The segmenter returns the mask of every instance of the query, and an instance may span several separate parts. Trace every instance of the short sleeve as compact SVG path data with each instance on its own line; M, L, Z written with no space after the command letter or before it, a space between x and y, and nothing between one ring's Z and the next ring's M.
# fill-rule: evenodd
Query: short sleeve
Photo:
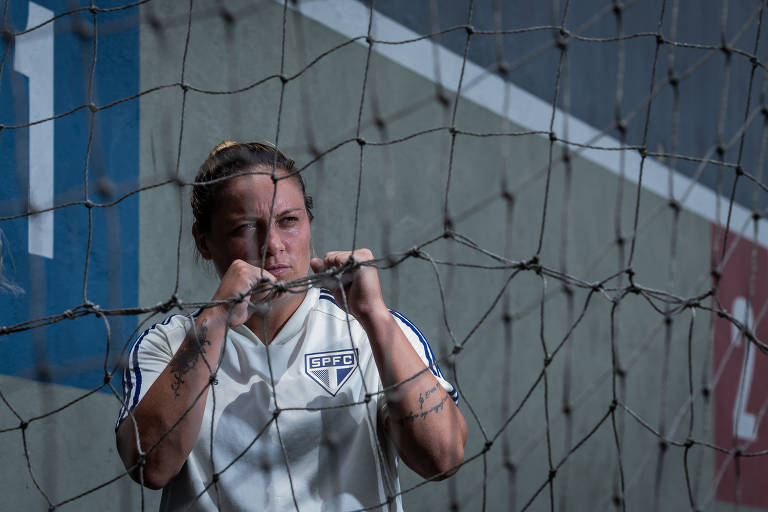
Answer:
M129 352L123 370L122 387L123 403L120 409L115 427L117 429L121 421L135 408L157 378L166 367L185 337L192 320L182 315L173 315L162 322L154 325L147 329L136 339Z
M452 384L446 380L437 362L434 354L426 338L418 328L407 318L402 314L396 311L390 309L391 314L393 315L401 329L418 355L420 356L425 365L436 378L440 384L458 406L458 393Z

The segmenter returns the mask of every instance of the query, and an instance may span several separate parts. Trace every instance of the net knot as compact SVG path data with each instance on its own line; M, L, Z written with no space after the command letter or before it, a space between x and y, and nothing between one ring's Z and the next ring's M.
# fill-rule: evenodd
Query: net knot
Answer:
M26 421L24 421L22 420L19 425L19 428L22 430L26 430L28 427L29 423Z
M557 469L555 468L554 468L549 471L549 478L548 476L549 481L552 481L555 477L557 473Z
M709 387L710 386L703 386L701 390L702 396L707 397L709 397L711 390Z
M733 52L733 50L727 42L723 42L720 48L720 49L726 56L730 56Z
M96 205L90 199L86 199L83 203L84 206L89 209L93 208Z
M111 376L109 373L105 373L104 375L103 382L106 386L107 383L108 385L111 380Z
M662 452L666 452L667 451L669 447L669 443L664 439L660 439L659 442L659 448Z
M487 440L484 445L484 450L485 452L489 451L493 443L493 441L491 440Z
M555 133L556 132L549 132L549 140L553 142L557 141L558 139Z
M765 116L768 117L768 106L766 105L762 105L761 109L761 113ZM2 129L2 125L0 125L0 129Z
M157 16L153 13L147 16L147 21L152 29L158 31L156 30L160 30L163 28L162 24Z
M97 105L91 102L92 103L89 103L87 107L92 113L96 113L99 110Z
M473 26L471 25L465 25L465 30L467 33L467 35L471 35L474 34L475 30Z
M684 444L684 445L686 448L690 448L694 445L694 441L690 438L687 438Z
M219 481L220 474L218 473L213 473L212 478L212 482L214 482L214 483Z
M507 62L505 61L499 61L497 65L497 70L502 76L506 77L509 72L510 72L510 68Z
M188 91L190 87L188 84L182 82L180 85L181 88L185 93L188 92Z
M284 84L288 82L289 80L289 79L286 75L282 74L279 75L280 82Z
M280 414L281 410L278 408L276 408L273 412L273 418L276 419L277 419Z
M661 34L656 34L656 41L657 45L662 45L666 42L664 38Z
M710 273L712 277L716 284L720 281L721 277L721 273L717 268L713 268Z
M675 73L673 69L669 69L668 76L668 80L669 82L672 87L677 87L679 84L680 79L679 78Z
M751 216L753 221L757 222L758 221L759 221L761 217L761 213L759 211L755 210L753 212Z
M362 147L366 145L366 140L361 137L357 137L356 140L357 144Z
M619 2L614 2L613 7L613 11L615 15L620 16L622 11L624 7L623 3Z
M675 213L679 213L681 210L681 206L679 202L675 199L670 199L668 203L669 206Z
M219 15L222 20L227 24L230 25L234 23L235 21L235 17L232 12L225 7L222 7L219 11Z
M735 172L737 176L743 176L745 173L744 169L742 165L737 165L736 169L735 167Z

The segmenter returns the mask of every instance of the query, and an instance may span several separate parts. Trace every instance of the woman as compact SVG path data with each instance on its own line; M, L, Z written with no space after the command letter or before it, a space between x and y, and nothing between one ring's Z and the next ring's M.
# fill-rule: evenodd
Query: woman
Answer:
M424 478L442 478L456 471L463 460L467 426L455 403L456 391L443 378L423 335L403 316L387 308L382 297L376 267L360 264L374 258L369 250L337 251L310 260L312 203L292 160L266 144L223 142L212 151L198 173L192 195L194 238L201 257L212 262L221 280L209 306L191 317L175 315L147 330L133 345L123 381L125 403L117 422L118 451L133 478L149 488L163 488L162 510L350 510L379 505L388 510L401 510L394 452ZM306 285L310 268L331 282L344 283L331 292Z

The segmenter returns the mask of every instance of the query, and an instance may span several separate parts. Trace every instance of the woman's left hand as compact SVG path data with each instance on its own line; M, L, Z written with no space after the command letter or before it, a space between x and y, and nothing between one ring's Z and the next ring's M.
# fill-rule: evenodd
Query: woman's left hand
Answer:
M386 312L387 308L382 296L377 270L374 266L362 265L349 270L345 271L340 281L336 280L336 286L332 288L332 292L339 306L344 306L344 296L350 313L361 321L377 313ZM374 259L372 252L364 248L353 251L332 251L325 254L324 258L314 258L309 262L314 273L319 273L340 267L347 263L351 257L355 263L362 263ZM341 291L340 284L345 288L343 296Z

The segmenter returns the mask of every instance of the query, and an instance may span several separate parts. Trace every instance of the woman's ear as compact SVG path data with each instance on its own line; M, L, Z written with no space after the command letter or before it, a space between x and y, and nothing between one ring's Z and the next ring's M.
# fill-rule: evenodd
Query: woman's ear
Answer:
M207 246L207 235L200 231L198 224L193 222L192 232L198 250L201 256L206 260L210 260L212 257L210 251Z

